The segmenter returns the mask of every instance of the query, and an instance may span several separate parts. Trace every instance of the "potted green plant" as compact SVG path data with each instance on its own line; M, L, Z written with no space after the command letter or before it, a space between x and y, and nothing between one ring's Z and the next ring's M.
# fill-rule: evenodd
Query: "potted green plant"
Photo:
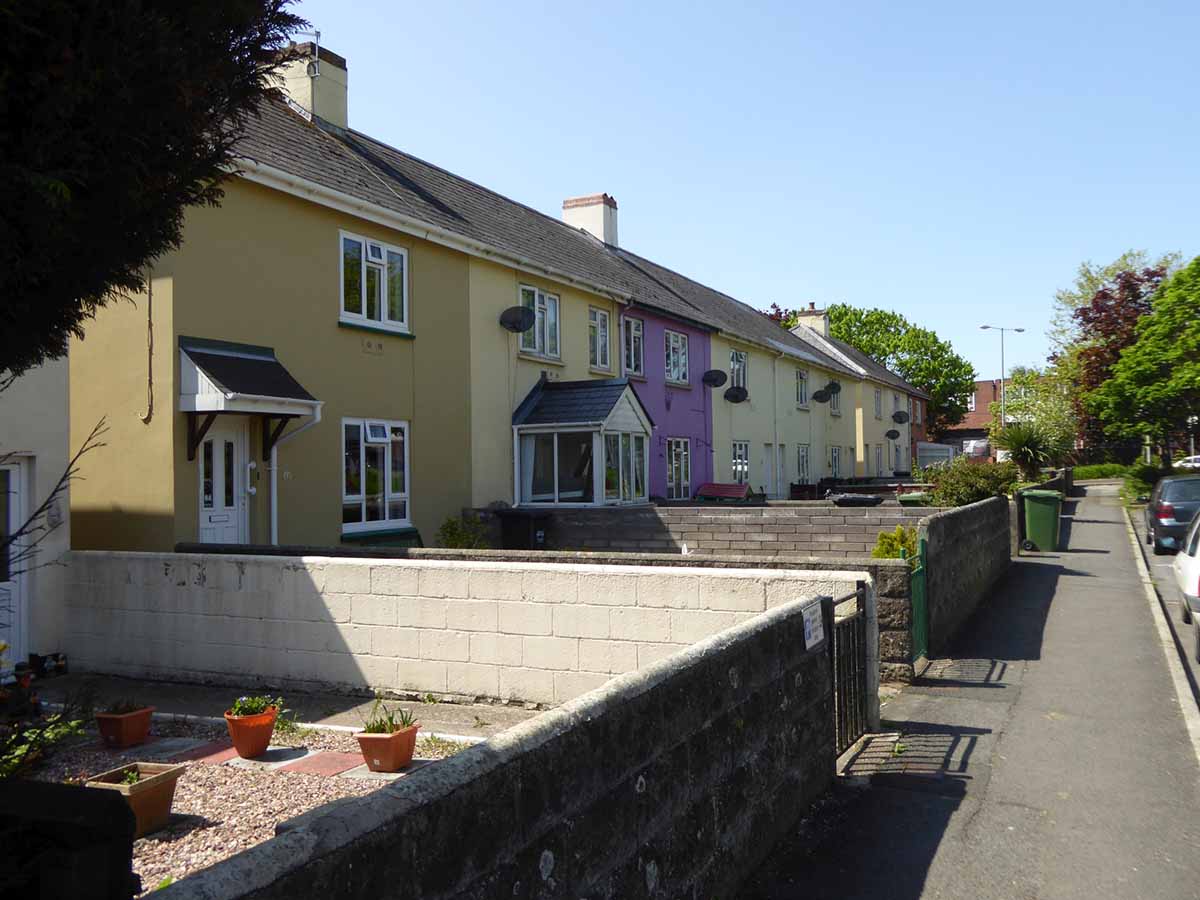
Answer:
M104 710L95 714L96 723L103 743L111 749L122 749L142 744L148 735L154 708L127 698L109 704Z
M186 767L184 764L133 762L88 778L85 782L85 787L118 791L124 798L136 818L136 837L141 837L166 825L170 815L177 782Z
M397 772L410 764L414 753L416 740L420 725L409 711L401 708L389 709L380 699L376 699L362 732L356 734L363 757L370 771L381 772Z
M231 739L238 755L243 758L255 758L262 755L269 746L276 720L283 707L283 699L279 697L273 698L266 696L243 696L236 699L230 709L225 712L224 716Z

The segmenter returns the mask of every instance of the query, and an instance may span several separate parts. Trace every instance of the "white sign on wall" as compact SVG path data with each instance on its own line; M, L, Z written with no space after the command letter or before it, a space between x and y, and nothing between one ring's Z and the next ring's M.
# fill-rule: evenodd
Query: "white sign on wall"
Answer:
M824 640L824 634L821 597L813 599L806 605L802 609L806 650L818 645Z

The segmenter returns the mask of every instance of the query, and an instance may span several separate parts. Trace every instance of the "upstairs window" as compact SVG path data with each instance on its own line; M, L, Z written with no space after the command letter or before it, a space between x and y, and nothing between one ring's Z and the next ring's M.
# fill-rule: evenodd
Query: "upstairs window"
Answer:
M687 335L669 331L665 331L665 376L667 381L682 384L687 384L689 379L688 364L688 339Z
M913 398L911 402L912 408L912 419L915 425L922 425L922 404L919 399Z
M974 412L976 409L976 399L974 394L970 394L967 399L967 410L970 412Z
M882 391L878 388L874 390L874 415L876 419L882 419Z
M407 251L354 235L341 232L341 303L340 320L356 324L371 324L398 331L408 331Z
M736 387L740 387L748 390L748 355L745 351L731 350L730 355L730 378L731 386Z
M644 376L644 324L641 319L624 319L624 369L626 375Z
M830 394L829 405L830 403L830 411L832 415L841 415L840 395L840 391Z
M893 413L900 411L901 405L901 400L898 394L893 393Z
M521 305L534 310L536 315L534 327L521 334L520 347L522 351L557 359L560 355L559 342L559 298L555 295L544 292L531 286L523 285L519 288Z
M808 403L808 374L806 370L800 369L796 369L795 375L796 383L795 393L796 395L796 405L805 407Z
M604 310L589 307L589 323L588 327L589 351L589 363L591 367L606 369L610 368L609 330L609 313Z

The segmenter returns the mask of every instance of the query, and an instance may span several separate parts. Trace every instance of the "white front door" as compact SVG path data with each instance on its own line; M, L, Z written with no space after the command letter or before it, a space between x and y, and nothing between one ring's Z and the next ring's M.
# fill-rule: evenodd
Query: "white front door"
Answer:
M254 488L247 484L247 440L246 421L240 417L219 417L208 431L198 451L199 473L199 542L204 543L244 544L248 539L248 491L253 492Z
M20 548L16 543L0 548L0 641L8 645L0 655L3 661L0 665L0 674L7 676L17 662L24 662L27 656L27 609L22 588L23 579L19 570L24 568L19 558ZM0 466L0 542L5 542L25 522L24 468L20 463Z

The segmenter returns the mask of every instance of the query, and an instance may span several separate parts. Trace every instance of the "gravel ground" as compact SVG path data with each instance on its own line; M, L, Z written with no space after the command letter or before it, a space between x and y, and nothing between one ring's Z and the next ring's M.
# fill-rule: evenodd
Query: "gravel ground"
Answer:
M253 770L224 765L189 764L177 783L171 825L134 842L134 871L139 874L146 892L208 866L273 837L276 824L339 798L366 795L388 784L384 782L268 770ZM116 754L93 746L99 737L93 731L58 750L28 777L51 781L78 780L138 758L138 747ZM274 734L273 746L303 746L313 750L357 752L359 747L352 733L286 726ZM222 725L155 719L151 733L165 737L186 736L210 741L228 735ZM440 760L469 745L426 736L417 742L416 757Z

